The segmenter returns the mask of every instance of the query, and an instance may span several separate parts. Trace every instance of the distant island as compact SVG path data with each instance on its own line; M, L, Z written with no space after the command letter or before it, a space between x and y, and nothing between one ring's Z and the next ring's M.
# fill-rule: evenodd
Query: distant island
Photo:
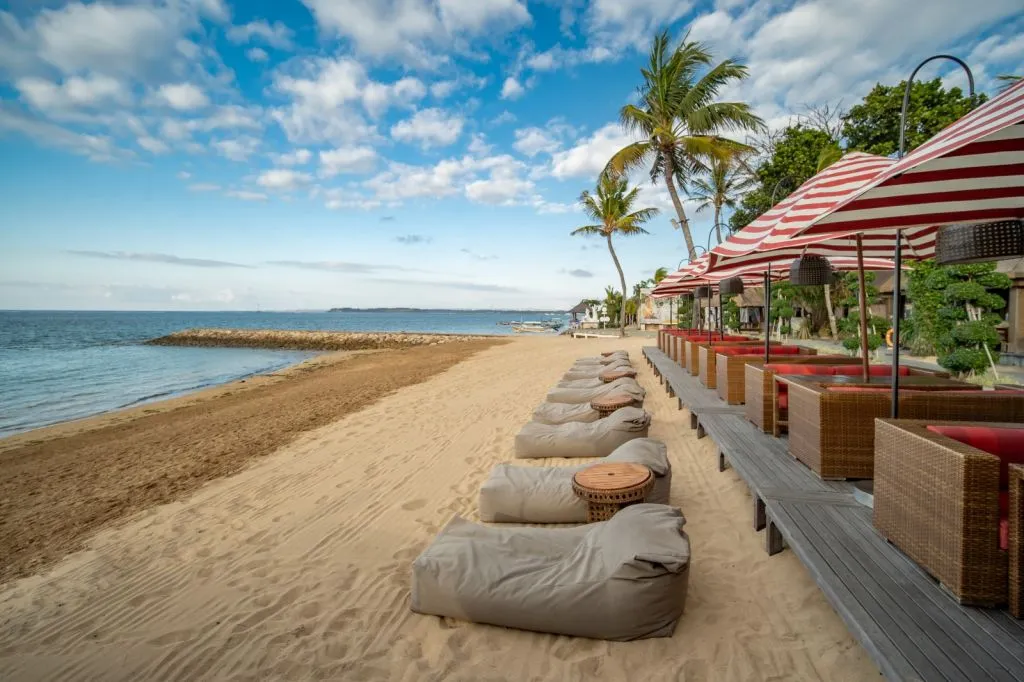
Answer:
M509 309L439 309L431 308L427 309L417 308L404 308L400 307L390 308L364 308L339 307L330 309L326 312L333 313L345 313L350 312L373 313L407 313L430 312L455 313L525 313L540 314L544 313L557 314L561 314L565 312L560 310L531 310Z

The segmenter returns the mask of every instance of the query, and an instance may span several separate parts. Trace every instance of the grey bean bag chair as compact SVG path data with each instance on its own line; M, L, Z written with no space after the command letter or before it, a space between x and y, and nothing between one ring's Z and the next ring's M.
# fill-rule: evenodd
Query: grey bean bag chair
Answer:
M627 357L615 356L604 358L582 358L577 360L574 364L575 367L582 367L609 366L625 364L631 364Z
M591 423L597 421L600 417L600 413L591 408L589 403L572 404L564 403L545 403L539 405L533 414L533 421L545 424L555 425L573 422Z
M567 529L486 527L455 516L412 565L411 607L414 612L534 631L617 641L670 636L683 612L688 586L690 548L680 510L655 503L629 506L607 521Z
M559 425L552 425L530 422L523 427L515 439L515 457L520 458L568 457L605 457L630 440L647 437L651 418L644 410L627 406L616 411L607 417L592 423L571 422Z
M595 388L604 385L605 382L599 377L593 377L595 378L590 378L571 380L565 380L559 381L556 385L557 388Z
M629 355L627 351L614 351L611 355L605 356L594 356L579 358L576 363L608 364L618 360L629 360Z
M479 502L480 519L485 522L518 523L586 523L586 504L572 491L572 477L577 472L599 462L630 462L645 465L655 474L655 483L645 502L668 505L671 485L671 468L667 455L667 448L662 442L648 438L638 438L625 443L603 459L579 466L557 467L522 466L503 463L496 466L481 488Z
M593 365L575 366L569 369L563 377L563 380L576 380L588 378L596 378L606 372L625 369L635 369L628 363L612 365L605 366L603 365Z
M546 397L547 402L579 404L577 403L588 403L596 398L614 394L627 394L634 398L639 404L645 399L645 390L632 378L624 377L612 382L591 388L555 388L549 391Z

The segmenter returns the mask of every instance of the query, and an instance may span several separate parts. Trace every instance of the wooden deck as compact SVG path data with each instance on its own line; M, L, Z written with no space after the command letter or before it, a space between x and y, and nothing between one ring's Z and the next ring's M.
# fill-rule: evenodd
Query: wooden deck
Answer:
M1004 611L961 606L926 573L873 529L871 510L855 502L851 483L822 480L789 455L787 441L766 435L740 415L716 408L696 379L687 374L684 381L670 366L679 367L655 348L644 350L644 355L676 395L694 402L698 427L717 443L720 470L730 465L749 487L753 501L753 526L765 532L765 548L771 555L788 547L797 555L851 631L889 680L1024 680L1024 622L1013 619Z
M730 406L720 399L716 391L705 388L697 377L693 376L656 347L644 347L643 354L671 396L677 398L679 409L687 408L690 413L690 427L698 431L698 438L704 437L704 432L698 421L701 414L721 413L743 414L743 406Z

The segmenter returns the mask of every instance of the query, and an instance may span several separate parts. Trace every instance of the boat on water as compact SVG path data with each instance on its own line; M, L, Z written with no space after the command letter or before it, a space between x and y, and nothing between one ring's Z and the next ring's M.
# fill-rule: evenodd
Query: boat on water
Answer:
M548 323L537 321L523 321L510 324L515 333L546 333L556 330L550 323Z

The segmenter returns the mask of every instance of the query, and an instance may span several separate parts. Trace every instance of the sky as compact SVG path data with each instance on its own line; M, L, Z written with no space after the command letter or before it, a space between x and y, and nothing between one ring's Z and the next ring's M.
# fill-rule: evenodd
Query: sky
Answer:
M634 100L650 39L661 29L707 43L717 59L736 58L748 65L750 78L729 88L724 97L746 101L776 130L812 106L856 103L877 82L896 84L923 58L942 51L967 59L981 91L995 92L998 73L1024 73L1024 8L1019 0L251 0L134 0L94 2L7 0L0 4L0 309L198 310L319 309L335 306L402 306L461 308L567 308L585 297L600 297L618 278L603 240L569 236L587 221L575 204L614 151L630 141L617 124L619 108ZM641 205L662 209L645 235L616 242L628 285L679 265L686 252L664 189L640 174ZM686 202L697 242L706 244L712 218ZM963 75L935 62L920 73L963 87Z

